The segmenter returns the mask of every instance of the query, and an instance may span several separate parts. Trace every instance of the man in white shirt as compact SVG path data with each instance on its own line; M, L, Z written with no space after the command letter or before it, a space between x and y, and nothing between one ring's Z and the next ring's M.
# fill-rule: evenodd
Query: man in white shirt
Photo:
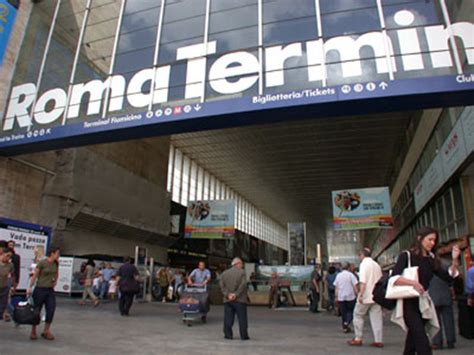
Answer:
M345 334L351 332L350 324L352 321L354 308L356 301L357 289L357 285L358 281L354 274L349 271L348 270L350 266L349 264L344 264L343 271L338 274L334 282L335 290L335 295L336 299L340 306L342 315L342 327Z
M359 252L359 258L361 262L359 269L359 291L357 303L354 312L354 319L355 337L347 343L352 346L358 346L362 345L364 322L364 318L368 312L374 337L374 342L369 345L379 348L383 347L383 316L381 306L374 302L372 293L375 285L382 276L382 272L381 268L371 257L371 249L365 248Z

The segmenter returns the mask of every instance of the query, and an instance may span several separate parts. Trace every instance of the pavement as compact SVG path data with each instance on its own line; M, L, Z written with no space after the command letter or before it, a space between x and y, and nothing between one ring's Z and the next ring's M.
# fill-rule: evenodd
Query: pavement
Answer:
M387 313L384 325L385 346L382 350L368 346L372 340L369 320L366 321L366 344L361 347L350 347L345 343L354 335L342 333L339 318L327 312L316 314L300 309L280 311L275 311L262 307L249 307L249 333L251 340L242 342L238 336L238 326L234 325L234 340L224 340L222 330L223 306L211 306L207 324L197 323L190 327L184 324L175 304L145 303L135 303L132 308L130 317L123 317L119 315L116 302L103 304L96 308L91 305L80 307L74 299L58 298L58 307L52 330L56 338L55 342L42 339L34 341L29 340L30 327L22 326L16 328L10 323L0 322L0 355L20 354L24 355L47 354L71 355L76 354L202 354L244 355L277 354L362 354L367 355L374 354L389 355L402 353L404 341L404 334L402 330L389 322ZM435 354L474 355L474 340L468 340L458 336L457 349L436 351Z

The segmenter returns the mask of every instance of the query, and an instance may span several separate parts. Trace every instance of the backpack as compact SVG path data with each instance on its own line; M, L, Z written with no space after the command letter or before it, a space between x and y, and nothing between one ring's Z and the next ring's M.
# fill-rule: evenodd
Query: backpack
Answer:
M386 294L388 283L390 276L389 272L385 272L375 285L373 291L373 298L374 302L386 309L391 310L395 309L397 300L393 299L387 299Z

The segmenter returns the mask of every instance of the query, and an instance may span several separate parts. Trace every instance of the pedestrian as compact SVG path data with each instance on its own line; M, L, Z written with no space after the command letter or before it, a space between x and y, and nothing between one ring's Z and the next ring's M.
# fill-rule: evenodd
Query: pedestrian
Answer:
M248 331L247 305L248 301L248 296L246 274L243 268L243 261L239 258L234 258L232 261L232 267L224 272L221 276L220 281L220 287L224 297L224 339L233 339L233 333L232 329L234 322L235 315L237 314L239 324L240 340L249 340Z
M256 273L254 272L252 272L249 278L250 284L253 288L253 291L257 291L258 284L257 281Z
M188 284L192 284L200 286L205 286L210 282L211 278L211 272L207 269L204 261L200 261L198 264L198 268L194 269L191 273L188 279Z
M344 333L349 333L351 331L350 325L353 319L353 313L356 301L357 289L357 280L353 273L349 271L350 266L349 262L343 265L343 270L336 277L334 282L335 290L335 296L339 305L340 305L342 317L342 328Z
M129 316L130 309L132 305L135 294L139 293L140 286L138 281L139 275L138 269L131 262L131 257L124 257L124 263L119 269L116 276L119 287L120 292L119 307L120 314L123 316Z
M183 279L183 272L180 270L176 270L174 280L174 296L176 300L179 300L179 298L182 292L184 280Z
M34 274L31 278L27 292L28 296L32 295L34 306L40 313L44 305L46 310L46 314L44 330L41 334L42 337L48 340L54 340L55 338L51 332L51 324L52 324L56 308L56 301L54 289L58 279L58 275L60 251L57 247L51 246L48 250L47 257L38 262ZM33 324L30 339L35 341L37 338L37 326Z
M359 269L359 290L357 302L355 306L353 323L354 325L355 337L347 343L352 346L358 346L362 345L364 322L364 318L368 313L373 333L374 339L370 346L379 348L383 348L383 315L381 306L374 302L373 297L373 290L375 285L382 276L382 272L381 268L371 257L371 249L365 248L359 252L359 258L361 261Z
M474 261L471 261L468 270L467 269L466 280L465 290L467 297L467 302L469 306L473 307L474 305Z
M108 299L111 300L115 300L116 295L117 291L117 279L115 275L114 275L109 282L108 289Z
M336 278L337 274L336 269L334 265L332 265L328 268L328 272L325 278L326 283L328 292L329 305L328 310L333 310L336 314L335 295L335 289L334 282Z
M272 272L271 278L268 282L269 290L268 303L268 307L274 309L278 307L279 305L279 293L280 279L278 276L277 272Z
M15 252L16 242L13 240L11 240L7 242L7 247L12 251L11 262L13 264L14 270L14 277L10 278L9 287L11 290L13 287L13 283L17 284L18 286L20 281L21 265L21 257ZM5 310L3 313L3 319L8 322L11 320L9 313ZM9 292L9 296L10 298L10 294Z
M322 278L321 271L321 266L318 264L316 264L314 270L311 275L311 285L310 283L311 296L310 311L313 313L319 313L318 306L319 306L321 291L321 282Z
M167 267L161 267L157 274L157 280L159 287L159 295L158 300L164 303L166 302L167 298L168 289L171 281L170 279L170 275Z
M443 349L443 330L446 337L447 345L447 349L454 349L456 340L455 333L455 325L453 307L453 295L452 282L447 282L443 280L436 275L434 275L429 286L429 294L432 299L435 306L440 328L439 332L432 338L432 350Z
M6 312L10 291L15 294L17 285L16 282L14 265L11 261L13 252L10 248L4 247L0 256L0 315L4 315ZM14 281L11 291L10 290L10 280ZM4 318L5 321L10 321L10 318Z
M104 267L101 271L102 275L102 282L100 286L100 298L105 299L107 298L109 285L112 278L115 274L116 272L117 271L113 268L111 263L107 263L105 269Z
M78 304L83 305L87 304L86 303L87 298L90 297L93 302L95 308L99 305L100 301L96 295L94 293L92 289L95 276L95 263L92 259L88 259L85 269L85 273L84 288L83 292L82 301Z
M409 249L411 265L413 267L418 267L418 281L408 279L401 276L405 268L408 268L408 252L402 252L399 256L396 264L392 272L392 277L397 276L393 284L397 286L412 286L420 295L420 297L410 298L397 301L397 309L392 314L392 320L402 326L402 328L407 329L407 334L405 343L404 354L433 354L428 337L425 330L425 326L428 322L427 319L436 319L436 315L435 310L430 311L429 306L431 304L428 293L425 293L434 274L438 275L441 279L450 282L452 279L451 275L456 278L459 274L456 268L458 264L458 260L460 253L460 248L456 245L452 248L452 258L453 262L448 271L442 268L439 260L433 253L438 241L438 233L435 229L428 227L422 227L416 233L416 238L411 248ZM398 312L399 302L402 302L402 312ZM421 308L425 311L422 317ZM429 312L425 312L426 308Z
M10 248L11 249L13 254L12 255L11 261L14 267L15 275L15 281L18 286L20 281L21 261L21 257L15 251L16 244L14 240L10 240L8 243L8 248Z

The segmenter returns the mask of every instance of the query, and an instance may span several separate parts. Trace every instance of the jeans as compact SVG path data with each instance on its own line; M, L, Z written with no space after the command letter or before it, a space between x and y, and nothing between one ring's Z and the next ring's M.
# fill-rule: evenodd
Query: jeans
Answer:
M314 313L318 312L318 308L320 299L320 293L319 293L315 290L317 289L311 288L311 296L310 311Z
M432 341L434 345L441 347L443 346L443 331L444 331L448 345L452 344L453 346L456 341L455 334L455 325L453 312L453 308L452 304L447 306L437 306L436 309L440 327L440 331L433 337Z
M4 312L7 307L8 303L8 298L10 289L11 288L7 286L7 287L0 288L0 320L2 316L3 317Z
M421 355L431 355L432 351L428 337L425 331L425 326L426 320L423 320L419 309L419 299L417 298L403 300L403 304L404 320L408 329L405 344L404 355L412 355L416 354Z
M35 308L39 309L40 313L44 304L46 311L46 317L45 319L46 323L52 323L54 317L56 306L56 300L54 290L53 288L47 288L35 287L32 295Z
M354 310L354 317L353 322L354 324L355 336L358 340L363 338L364 319L368 312L369 316L375 342L382 343L383 341L383 315L381 306L375 303L371 304L365 304L357 303Z
M134 293L126 292L121 291L120 295L119 304L119 308L121 315L129 315L129 312L131 307L133 303L134 295Z
M329 306L331 310L334 310L335 308L335 290L333 289L328 289Z
M233 301L235 302L225 302L224 307L224 334L226 338L233 338L233 333L232 328L234 323L235 315L236 313L238 318L239 324L239 330L241 339L248 339L248 334L247 330L248 326L247 311L247 304L239 302Z
M342 318L342 322L343 328L345 328L349 326L353 319L353 313L356 301L357 300L353 300L351 301L341 301L339 302L341 307Z
M100 298L105 299L107 298L108 291L109 285L108 281L105 281L100 284Z

